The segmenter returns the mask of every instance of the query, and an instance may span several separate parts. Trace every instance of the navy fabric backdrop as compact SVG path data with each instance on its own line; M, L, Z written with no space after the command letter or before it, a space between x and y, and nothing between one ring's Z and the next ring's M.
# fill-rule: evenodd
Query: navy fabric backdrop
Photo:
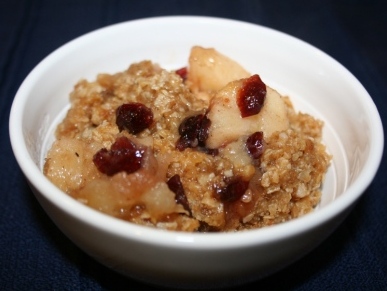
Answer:
M387 115L387 26L385 1L367 0L320 1L314 0L280 1L268 0L211 1L145 0L131 1L117 0L0 0L0 180L0 290L138 290L157 290L157 288L123 277L97 263L81 251L55 227L35 199L14 159L9 140L8 123L9 113L13 98L20 84L34 66L52 51L74 38L93 30L107 25L139 18L166 15L200 15L221 17L242 20L274 28L304 40L321 49L342 63L361 81L372 97L378 108L385 126ZM308 255L289 267L269 277L235 289L248 290L387 290L387 213L386 158L384 157L376 178L344 223L324 242Z

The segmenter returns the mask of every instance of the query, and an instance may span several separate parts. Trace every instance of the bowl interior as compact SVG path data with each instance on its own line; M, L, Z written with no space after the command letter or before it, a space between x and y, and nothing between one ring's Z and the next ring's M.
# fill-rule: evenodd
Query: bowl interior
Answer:
M69 103L69 94L77 81L83 78L93 80L98 73L113 73L125 69L133 62L149 59L168 69L176 69L187 65L190 48L195 45L213 47L238 62L250 72L259 74L266 83L281 93L290 97L297 110L309 113L325 122L324 133L324 141L333 157L332 165L329 169L323 188L323 196L319 208L323 208L329 205L351 187L360 187L355 195L359 195L371 180L376 171L380 158L383 145L383 133L378 113L368 94L358 81L345 69L331 58L317 49L299 40L279 32L255 25L235 21L202 17L164 17L123 23L98 30L72 41L51 54L34 69L22 85L16 97L11 116L11 138L16 156L29 180L33 181L32 173L41 172L46 152L53 140L53 132L58 122L63 118ZM30 157L24 156L26 148Z

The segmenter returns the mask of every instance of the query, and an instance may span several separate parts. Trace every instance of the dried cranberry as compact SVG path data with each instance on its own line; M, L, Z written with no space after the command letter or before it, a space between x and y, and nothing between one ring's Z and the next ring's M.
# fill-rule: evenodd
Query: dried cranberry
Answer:
M198 149L199 151L212 156L217 156L219 153L219 149L212 149L204 147L199 147Z
M237 97L237 104L241 113L241 117L246 117L258 114L263 106L266 95L266 85L262 81L258 75L254 75L245 80L241 88L239 89Z
M264 150L264 145L263 132L259 131L261 132L256 132L249 136L246 142L246 146L247 150L254 160L255 159L259 159L259 158L262 154Z
M230 203L239 200L246 191L248 188L249 182L238 178L229 183L228 185L222 188L217 191L220 196L220 200L223 202L227 202Z
M199 221L199 228L197 230L198 232L205 233L213 232L217 232L221 231L217 228L218 227L212 226L203 221Z
M116 140L112 145L110 150L103 148L96 153L93 158L93 161L99 171L109 176L111 176L119 172L124 171L128 173L132 173L136 171L141 168L142 161L143 157L145 151L139 147L126 137L123 136L116 139Z
M194 146L192 142L192 141L189 140L185 138L180 137L177 142L176 144L176 148L180 151L184 151L187 148L193 148Z
M178 130L179 130L180 137L176 144L176 148L181 151L187 148L204 147L207 137L208 139L209 129L211 122L205 114L200 114L185 118L180 125Z
M172 176L167 182L167 184L170 190L175 193L175 199L176 203L181 204L184 208L186 210L191 214L191 210L190 210L188 202L183 186L181 182L180 176L176 174L177 175Z
M177 75L178 74L183 80L186 80L188 72L187 67L182 67L184 68L181 68L175 71Z
M152 110L141 103L137 103L133 102L134 103L127 103L122 105L117 108L116 113L116 123L120 131L126 129L129 133L133 134L137 134L146 129L153 123L153 114Z
M205 141L207 140L209 134L209 130L211 123L210 118L209 120L205 114L200 121L200 125L198 131L197 136L199 143L199 145L204 145Z
M192 139L196 139L200 130L200 127L201 121L204 116L203 114L198 114L200 115L197 115L185 118L181 124L180 124L178 129L180 136L192 140Z

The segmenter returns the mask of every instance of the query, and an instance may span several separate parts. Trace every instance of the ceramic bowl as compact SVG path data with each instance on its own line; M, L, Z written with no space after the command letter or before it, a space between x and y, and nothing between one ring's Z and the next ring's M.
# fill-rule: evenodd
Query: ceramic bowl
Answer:
M339 63L320 50L300 40L280 32L260 26L232 20L204 17L159 17L126 22L103 28L80 37L57 49L34 68L22 84L15 97L10 116L10 135L14 154L36 197L58 228L85 252L103 264L127 276L153 284L185 288L224 286L259 279L292 263L321 243L342 221L373 179L381 160L384 139L380 117L371 97L355 77ZM42 166L46 152L52 141L54 128L63 116L69 105L69 94L76 82L82 78L93 80L98 72L113 73L126 69L133 62L149 59L168 69L176 69L187 65L190 48L195 45L214 48L238 62L252 73L258 73L268 85L289 96L297 109L311 114L325 122L323 138L333 159L324 183L322 200L314 212L303 217L275 226L249 231L230 233L188 233L165 231L136 225L110 217L79 203L55 187L42 173Z

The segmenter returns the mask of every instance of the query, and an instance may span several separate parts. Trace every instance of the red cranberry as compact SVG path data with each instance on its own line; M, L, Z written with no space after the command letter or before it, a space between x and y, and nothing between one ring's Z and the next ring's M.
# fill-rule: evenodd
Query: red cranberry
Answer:
M188 72L187 67L182 67L184 68L181 68L175 71L176 73L177 74L185 81L187 77Z
M179 126L178 130L180 135L181 136L191 140L197 138L200 128L201 120L202 120L204 116L203 114L198 114L200 115L197 115L185 118Z
M132 173L136 171L141 168L142 161L144 153L144 150L139 148L139 147L126 137L123 136L116 139L115 143L113 143L110 150L104 148L98 151L93 157L93 161L99 171L109 176L111 176L119 172L124 171L128 173Z
M254 160L255 159L259 159L262 154L264 150L264 145L263 132L256 132L249 136L246 142L246 146L247 150Z
M141 103L137 103L133 102L134 103L127 103L122 105L117 108L116 113L116 123L120 131L126 129L130 134L135 134L139 133L149 127L153 122L153 114L152 110Z
M249 183L248 181L244 181L238 178L231 182L226 186L222 188L217 191L220 196L220 200L223 202L229 203L234 202L240 199L245 192L247 191Z
M258 75L254 75L245 80L243 85L240 89L237 96L237 104L241 113L241 117L246 117L258 114L263 106L266 95L266 85L262 81Z
M177 175L172 176L167 182L167 184L170 190L175 193L175 199L176 203L181 204L184 208L186 210L191 214L191 210L190 210L188 202L183 186L181 182L180 176L176 174Z
M197 231L201 233L217 232L221 231L217 228L218 227L212 226L203 221L199 221L199 227Z
M219 153L219 149L212 149L204 147L199 147L198 149L199 151L204 153L208 155L215 156L217 156Z
M199 145L202 146L204 145L206 140L207 140L209 134L209 130L211 123L210 118L209 120L205 114L201 119L200 121L200 125L197 133L197 137L199 142Z
M204 113L197 115L185 118L180 125L178 130L179 130L180 137L176 144L176 148L181 151L187 148L204 147L205 142L208 137L209 128L211 124L211 122Z

